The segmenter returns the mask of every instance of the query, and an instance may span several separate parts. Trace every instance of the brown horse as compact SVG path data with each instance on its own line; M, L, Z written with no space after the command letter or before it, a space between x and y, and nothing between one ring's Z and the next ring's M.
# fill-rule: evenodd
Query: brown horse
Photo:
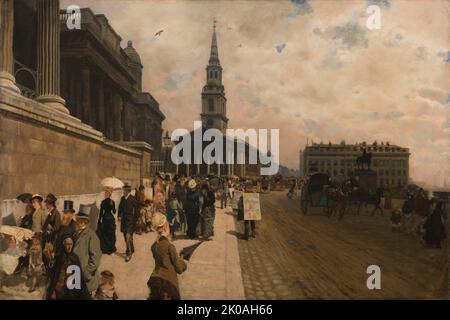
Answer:
M338 184L333 184L327 187L326 187L325 191L327 199L327 212L329 219L335 214L337 214L338 220L342 219L345 213L350 193L352 189L351 184L347 181L342 182L344 183Z

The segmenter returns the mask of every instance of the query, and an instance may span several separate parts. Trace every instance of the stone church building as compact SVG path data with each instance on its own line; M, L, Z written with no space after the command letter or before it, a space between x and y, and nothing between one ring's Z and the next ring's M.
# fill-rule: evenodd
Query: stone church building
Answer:
M200 115L202 124L202 135L205 130L210 129L218 129L224 136L228 127L227 106L227 101L224 86L222 82L222 74L223 70L219 58L216 30L216 27L214 23L211 45L210 55L206 71L206 82L201 93L201 111ZM260 175L260 164L249 164L249 153L251 146L245 142L245 164L237 164L237 151L238 140L234 139L234 142L224 138L223 141L224 159L220 161L222 163L207 164L203 159L201 164L194 163L195 154L192 152L190 163L176 166L177 173L185 175L211 175L224 176L255 177ZM234 146L233 162L225 153L227 143ZM195 138L194 131L190 131L190 135L192 146L191 150L194 150ZM202 142L202 150L211 142Z
M156 100L150 93L142 91L142 74L144 65L130 40L125 48L121 47L121 38L113 29L104 15L94 13L89 9L81 9L81 29L68 29L66 10L60 10L59 0L0 0L0 200L11 199L24 192L46 194L50 192L60 195L75 195L101 192L100 180L109 176L115 176L136 186L140 184L150 176L150 161L158 158L161 151L162 122L165 118Z

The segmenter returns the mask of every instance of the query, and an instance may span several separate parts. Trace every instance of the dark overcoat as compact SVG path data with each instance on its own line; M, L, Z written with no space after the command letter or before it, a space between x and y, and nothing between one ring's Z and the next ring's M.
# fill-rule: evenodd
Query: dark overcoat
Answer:
M128 198L122 197L119 204L119 208L118 215L121 220L121 232L126 233L134 233L139 215L138 208L138 204L135 198L130 194Z

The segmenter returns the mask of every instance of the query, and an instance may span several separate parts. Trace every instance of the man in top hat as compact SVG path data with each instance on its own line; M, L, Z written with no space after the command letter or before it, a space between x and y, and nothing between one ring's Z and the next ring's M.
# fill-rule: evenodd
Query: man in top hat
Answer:
M42 228L42 243L43 247L44 263L48 272L51 267L52 267L54 262L55 246L56 238L61 222L61 217L59 212L56 208L56 204L57 198L51 193L46 196L45 202L48 213Z
M102 253L100 246L100 242L94 230L90 229L90 214L91 208L90 206L81 204L79 211L75 218L76 224L75 241L73 251L79 258L84 279L86 283L88 291L93 295L98 287L99 283L99 274L98 269L100 265Z
M32 232L36 233L40 233L42 232L42 228L46 219L47 215L47 213L42 204L43 200L42 196L38 194L34 194L31 199L31 203L33 207L35 210L33 214Z
M125 260L126 262L130 261L134 251L133 234L136 228L136 223L139 217L138 206L136 199L130 194L131 190L131 186L128 184L123 185L123 196L122 196L119 204L118 217L121 224L121 231L124 235L126 246L126 256Z
M63 214L60 228L57 234L56 240L55 257L58 257L64 250L63 239L69 237L73 237L76 231L76 228L74 218L74 212L75 214L74 206L74 202L70 200L65 200L64 205Z

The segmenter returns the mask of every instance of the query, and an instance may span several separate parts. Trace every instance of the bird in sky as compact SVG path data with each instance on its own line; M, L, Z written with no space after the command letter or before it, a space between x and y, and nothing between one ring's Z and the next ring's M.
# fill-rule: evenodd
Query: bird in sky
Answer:
M158 36L160 36L163 32L165 30L162 30L158 31L156 34L155 32L155 37Z

